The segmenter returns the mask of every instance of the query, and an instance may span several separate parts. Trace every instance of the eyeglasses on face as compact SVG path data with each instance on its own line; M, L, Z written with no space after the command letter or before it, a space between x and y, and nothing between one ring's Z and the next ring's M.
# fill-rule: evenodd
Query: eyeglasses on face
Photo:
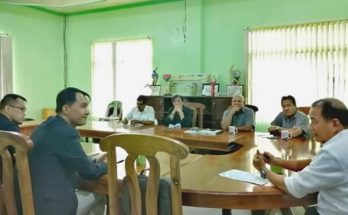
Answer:
M22 111L23 112L25 112L27 110L26 107L20 107L13 105L8 105L14 108L16 108Z

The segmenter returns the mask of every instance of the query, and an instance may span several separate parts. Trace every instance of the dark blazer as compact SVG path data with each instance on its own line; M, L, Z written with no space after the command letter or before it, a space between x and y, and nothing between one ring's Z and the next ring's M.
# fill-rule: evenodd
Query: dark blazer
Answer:
M169 115L171 114L174 108L175 107L171 107L168 112L168 115L165 120L165 125L168 126L169 124L173 124L174 125L180 123L181 125L181 127L192 127L192 114L193 114L191 109L187 107L183 106L183 111L184 117L182 120L177 112L176 112L173 118L174 119L170 119Z
M80 144L80 137L76 129L70 125L61 117L58 115L48 119L39 126L33 133L31 137L33 141L34 145L33 149L29 152L29 162L31 174L35 208L36 215L63 215L75 215L78 203L75 193L75 187L76 173L82 177L88 179L95 179L107 172L106 163L97 164L88 159Z

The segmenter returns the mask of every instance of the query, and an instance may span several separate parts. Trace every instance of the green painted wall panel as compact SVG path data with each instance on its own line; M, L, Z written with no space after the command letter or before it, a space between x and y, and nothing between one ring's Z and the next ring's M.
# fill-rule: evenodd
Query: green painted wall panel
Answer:
M134 7L126 7L113 10L100 11L96 13L86 13L70 15L67 20L68 85L82 88L90 92L91 78L91 43L95 42L147 37L152 37L154 42L154 66L158 66L160 74L167 73L175 74L194 73L202 72L215 74L218 80L222 85L221 90L226 91L225 85L229 83L228 70L232 64L243 72L242 82L245 82L246 64L246 31L248 27L254 28L262 26L274 26L343 19L347 19L348 1L343 0L198 0L187 0L185 5L185 1L177 1ZM8 33L13 37L14 49L15 91L28 96L30 108L28 116L36 118L41 107L53 106L56 93L63 87L63 52L62 35L63 17L25 7L0 5L0 32ZM38 92L43 95L38 96Z
M27 117L37 119L41 119L41 111L42 107L55 107L55 97L58 91L63 88L63 67L62 34L62 17L49 14L45 12L39 12L30 8L17 6L0 5L0 32L5 33L12 37L13 45L13 62L14 84L14 92L22 95L26 97L28 101L28 106Z

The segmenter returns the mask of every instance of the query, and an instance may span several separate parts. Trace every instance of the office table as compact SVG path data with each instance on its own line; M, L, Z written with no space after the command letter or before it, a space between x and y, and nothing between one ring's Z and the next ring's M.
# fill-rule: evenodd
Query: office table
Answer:
M146 126L139 128L132 128L123 126L117 123L96 121L87 123L85 126L77 127L82 136L101 138L110 134L117 133L140 133L160 135L177 139L192 147L222 150L227 151L229 146L234 142L242 146L240 149L233 153L222 155L203 155L188 159L181 166L182 195L183 205L190 206L216 208L251 209L264 209L279 208L308 205L316 203L316 194L312 194L307 196L302 199L297 199L288 194L284 193L271 184L261 186L222 177L217 174L232 169L237 169L252 172L257 172L252 165L252 158L258 148L261 152L268 151L277 156L281 156L290 159L296 159L311 158L320 148L319 144L313 141L296 138L286 141L275 139L269 139L269 135L265 133L240 132L235 135L231 135L225 132L216 136L211 136L191 135L183 133L183 129L179 130L170 130L163 126ZM107 194L107 177L104 176L95 181L81 181L81 188L92 191ZM162 171L162 175L166 176L166 171ZM29 129L22 129L29 133ZM290 171L286 174L293 174Z
M168 127L159 125L160 126L151 126L135 127L125 126L120 123L111 122L103 121L92 121L83 126L79 127L78 128L81 136L96 138L102 138L108 135L115 133L133 133L150 134L163 136L173 138L181 141L190 147L195 148L207 149L223 151L230 151L239 138L243 138L243 133L237 136L231 135L226 132L220 134L215 136L208 136L187 134L183 132L188 128L176 129L169 129Z

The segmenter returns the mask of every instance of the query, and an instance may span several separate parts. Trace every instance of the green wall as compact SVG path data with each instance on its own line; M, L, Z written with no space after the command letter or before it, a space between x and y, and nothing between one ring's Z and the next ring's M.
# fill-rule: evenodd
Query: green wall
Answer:
M62 34L62 17L31 9L31 8L16 6L9 6L0 4L0 32L5 33L12 37L13 53L14 92L22 95L26 97L28 101L28 106L27 117L37 119L41 119L41 111L42 107L55 107L55 96L57 91L63 88L63 67Z
M346 19L348 15L344 9L348 7L348 1L343 0L227 0L187 0L186 11L186 40L184 41L183 25L185 17L185 1L168 2L161 4L151 5L87 14L78 14L69 16L68 22L69 70L69 84L77 84L82 82L85 89L90 89L90 76L91 66L90 43L97 41L118 40L151 36L154 41L154 66L158 66L160 74L167 73L177 74L190 73L210 73L216 75L217 79L222 85L221 91L226 91L225 85L229 83L228 70L232 64L243 72L242 81L245 84L247 46L246 29L264 26L273 26L333 20Z
M232 64L243 72L242 83L245 83L247 46L246 35L246 29L267 26L273 26L335 20L348 19L347 11L348 5L348 0L199 0L187 0L185 9L185 1L170 1L158 4L118 8L90 13L70 14L67 19L68 86L76 86L91 92L91 43L101 41L118 40L134 38L152 37L154 42L154 66L158 66L160 73L182 74L195 73L210 73L216 75L217 79L222 85L221 91L226 91L225 85L229 83L228 70ZM11 7L0 5L0 32L9 33L14 39L15 88L16 92L26 95L29 100L29 117L35 117L40 113L41 107L54 105L54 98L56 94L63 86L63 50L62 35L63 17L29 8L17 6ZM186 26L186 39L184 40L183 26ZM270 80L265 76L265 81Z

